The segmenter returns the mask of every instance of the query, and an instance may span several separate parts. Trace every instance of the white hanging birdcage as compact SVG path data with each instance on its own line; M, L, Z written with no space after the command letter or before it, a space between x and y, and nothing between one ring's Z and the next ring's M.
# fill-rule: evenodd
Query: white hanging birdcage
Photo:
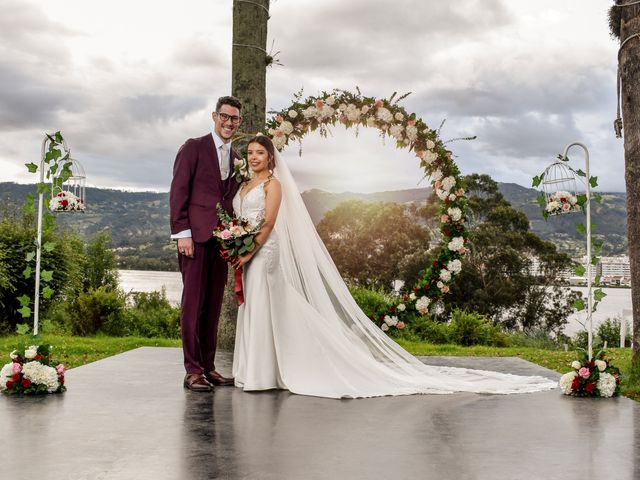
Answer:
M52 179L52 196L50 204L50 209L55 212L84 212L86 208L86 177L84 169L80 162L72 158L69 158L71 175L62 183L58 183L59 177Z
M566 161L562 160L557 160L545 169L543 176L542 187L545 197L545 210L548 215L557 215L581 211L579 199L579 193L577 185L577 173L567 165Z

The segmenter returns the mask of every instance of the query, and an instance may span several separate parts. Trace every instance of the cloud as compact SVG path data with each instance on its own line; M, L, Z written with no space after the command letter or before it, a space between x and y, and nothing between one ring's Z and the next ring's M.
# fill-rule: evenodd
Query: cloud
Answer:
M607 37L606 7L600 0L541 0L537 2L406 0L395 2L298 0L294 2L272 2L268 35L285 66L267 69L267 108L279 109L289 105L293 93L304 87L306 96L334 88L354 89L357 84L365 95L381 97L413 91L402 104L435 128L446 117L443 139L477 134L477 140L450 144L464 173L486 172L501 180L525 184L568 142L582 139L593 149L594 169L608 189L623 190L622 144L610 134L615 108L616 44ZM175 152L186 138L205 134L210 128L210 112L218 96L231 92L231 10L227 3L195 0L188 11L175 4L113 0L108 9L98 11L96 5L78 0L52 0L42 3L26 0L0 0L0 133L0 162L14 166L38 156L40 136L44 130L62 129L76 155L84 162L91 184L168 189ZM334 139L304 138L304 157L292 166L302 185L339 190L413 188L421 173L411 155L381 146L375 132L363 133L356 141L352 133L341 134L336 128ZM581 12L580 22L574 21L577 9Z

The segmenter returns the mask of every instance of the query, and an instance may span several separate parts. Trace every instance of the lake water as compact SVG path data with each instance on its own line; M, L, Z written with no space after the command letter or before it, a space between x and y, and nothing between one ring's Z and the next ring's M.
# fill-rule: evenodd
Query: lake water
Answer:
M136 291L148 292L161 290L164 286L169 301L175 305L179 305L182 292L182 280L179 272L146 271L132 270L119 270L120 286L125 292ZM632 323L631 316L631 289L625 288L602 288L607 295L599 305L597 311L593 313L594 328L605 319L613 317L627 318L630 328ZM582 329L580 321L584 322L586 315L585 311L569 316L569 323L565 328L565 333L570 336ZM585 298L587 287L566 287L581 292Z

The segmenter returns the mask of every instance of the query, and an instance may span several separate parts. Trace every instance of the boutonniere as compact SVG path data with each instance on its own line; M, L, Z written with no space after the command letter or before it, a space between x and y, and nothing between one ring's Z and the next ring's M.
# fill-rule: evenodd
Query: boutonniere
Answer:
M235 158L233 161L233 171L232 175L235 180L240 183L250 180L253 176L248 164L247 160L243 158Z

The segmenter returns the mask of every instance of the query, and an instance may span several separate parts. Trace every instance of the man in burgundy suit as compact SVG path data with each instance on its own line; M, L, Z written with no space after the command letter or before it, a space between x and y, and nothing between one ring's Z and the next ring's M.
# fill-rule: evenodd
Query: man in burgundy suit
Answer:
M228 212L232 212L232 200L240 185L233 177L233 159L238 156L231 148L231 140L242 122L240 101L236 97L227 96L219 99L212 115L214 127L212 132L202 137L188 139L179 150L175 161L170 192L170 219L172 238L177 240L178 258L183 281L182 308L180 323L186 373L184 387L194 391L211 391L214 385L233 385L233 379L224 377L216 372L214 364L219 318L227 275L227 264L221 257L212 233L218 222L216 206L220 202Z

